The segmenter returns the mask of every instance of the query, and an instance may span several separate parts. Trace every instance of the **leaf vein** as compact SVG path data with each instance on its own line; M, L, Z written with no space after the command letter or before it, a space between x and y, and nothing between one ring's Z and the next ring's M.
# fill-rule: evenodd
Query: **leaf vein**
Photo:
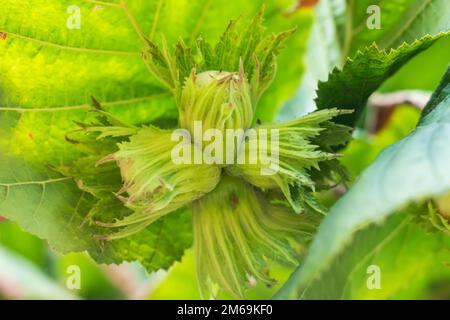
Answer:
M0 107L0 111L9 111L22 112L20 113L27 112L55 112L77 110L83 110L92 108L92 106L88 104L83 104L79 105L60 107L52 107L32 108L10 107ZM163 93L155 94L142 97L106 102L100 102L103 107L119 105L130 104L145 101L154 98L169 96L169 93L165 92Z
M45 180L35 181L27 181L11 183L0 183L0 186L9 187L21 186L26 185L43 185L52 183L56 183L65 181L70 180L73 178L71 177L61 177L63 178L58 178Z
M117 55L138 56L141 54L137 51L127 51L113 50L103 49L85 48L68 46L55 43L23 35L3 30L0 31L1 32L5 33L14 38L25 40L37 43L46 46L48 46L63 50L67 50L72 51L88 53L105 54Z

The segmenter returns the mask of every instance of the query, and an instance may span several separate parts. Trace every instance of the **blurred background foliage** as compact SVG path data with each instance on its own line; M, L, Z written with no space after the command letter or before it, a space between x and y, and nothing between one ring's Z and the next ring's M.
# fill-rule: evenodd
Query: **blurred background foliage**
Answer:
M191 250L187 250L181 262L177 262L167 271L160 270L149 275L136 263L127 263L120 266L97 265L88 255L83 253L60 255L49 248L45 241L25 232L13 222L3 219L0 222L0 298L5 299L189 299L200 299L195 274L194 258ZM342 162L348 169L354 179L376 158L380 151L404 137L414 129L420 117L420 103L414 105L407 96L391 104L377 105L370 100L363 126L356 131L355 138L343 152ZM446 38L439 41L428 50L415 57L379 89L379 93L386 94L407 90L417 90L426 97L435 88L449 63L450 39ZM421 298L450 299L450 266L446 265L438 270L430 270L425 277L419 275L414 283L404 283L394 292L381 298L396 298L400 299ZM295 105L295 113L306 113L309 108L304 95L306 87L302 84L295 95L285 105L284 110L291 110ZM69 290L65 284L70 276L67 271L73 264L81 269L81 289ZM248 294L249 299L270 299L279 287L267 288L257 284ZM324 202L330 206L340 197L345 190L337 188L321 196ZM305 20L309 22L315 1L305 1L294 10L301 10ZM275 266L273 273L283 284L293 270L280 266ZM360 298L380 298L361 293ZM408 263L418 263L416 259ZM295 60L303 57L290 57ZM395 282L395 273L391 280ZM309 92L310 97L315 92ZM231 298L226 295L221 298Z

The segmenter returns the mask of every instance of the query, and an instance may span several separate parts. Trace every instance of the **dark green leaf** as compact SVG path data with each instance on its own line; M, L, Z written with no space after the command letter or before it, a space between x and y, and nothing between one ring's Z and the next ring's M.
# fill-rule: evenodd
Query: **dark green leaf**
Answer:
M450 97L447 90L450 86L449 77L446 76L428 106L436 105L432 111L424 117L416 129L409 135L397 143L384 150L378 157L363 173L348 192L331 208L329 213L322 223L303 264L292 275L288 281L278 294L277 298L299 298L308 287L311 282L319 277L327 268L352 241L357 231L373 224L382 224L389 216L413 202L420 203L429 199L438 198L443 196L450 191L450 172L447 167L450 162L450 150L447 146L450 133Z

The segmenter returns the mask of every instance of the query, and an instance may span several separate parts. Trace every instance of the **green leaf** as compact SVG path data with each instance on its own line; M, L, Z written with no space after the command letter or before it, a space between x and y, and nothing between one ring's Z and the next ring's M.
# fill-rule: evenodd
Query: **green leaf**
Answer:
M118 213L119 206L95 199L93 195L86 191L79 189L73 178L59 176L53 171L37 168L17 158L5 158L1 159L11 161L1 163L4 170L0 171L0 210L4 216L18 223L27 231L47 240L54 249L62 253L88 251L98 262L113 263L138 260L149 270L169 267L173 261L180 259L185 249L191 245L192 241L191 237L190 214L186 212L174 213L158 221L140 233L124 239L103 243L94 236L105 232L100 228L89 224L86 219L92 208L96 209L96 218L101 219Z
M424 109L421 116L420 124L427 124L436 121L444 121L449 119L446 117L441 105L448 105L450 93L450 88L449 84L450 80L450 69L447 69L443 79L433 94L428 103ZM433 112L440 107L441 111L437 112ZM449 111L447 107L447 111Z
M370 95L379 88L379 86L416 55L430 47L437 40L450 34L448 33L443 33L436 36L427 36L410 44L404 44L399 47L388 52L381 50L375 45L370 46L363 50L358 52L354 58L348 60L342 70L334 69L326 82L319 82L317 93L316 104L318 109L331 108L335 107L356 110L351 116L341 117L338 122L348 125L354 125L363 111L367 101Z
M92 95L102 108L123 122L138 125L156 122L164 126L173 126L176 122L177 114L174 101L167 89L150 74L141 56L145 37L159 41L163 33L171 47L180 39L191 45L200 36L217 39L229 21L241 15L253 16L265 1L238 1L136 0L82 1L76 4L80 9L81 29L69 29L66 23L71 14L66 11L74 2L67 0L26 0L22 1L4 0L0 17L0 114L0 213L18 223L27 231L47 240L53 248L62 252L87 251L100 262L119 263L125 260L139 260L149 270L169 267L173 261L180 259L184 250L191 245L190 214L181 212L164 218L137 235L117 241L104 243L93 237L101 231L91 223L92 219L105 219L125 213L112 199L114 180L107 176L88 175L99 156L105 155L106 150L100 149L94 144L82 143L72 138L73 130L79 129L77 123L91 123L96 116L86 111L92 110ZM302 61L290 61L293 50L301 50L309 28L310 16L298 13L289 16L284 14L289 1L266 1L267 21L271 32L293 28L297 23L303 28L289 41L290 51L280 59L280 65L291 66L280 69L278 81L291 83L284 87L279 85L270 91L262 115L268 118L294 90L302 69ZM96 181L108 182L110 189L106 190L89 184Z
M329 48L327 52L330 70L335 66L341 66L347 57L354 56L360 50L375 42L379 48L388 50L399 46L404 42L411 42L427 35L435 35L450 29L450 24L447 13L450 8L450 3L445 0L393 0L389 1L377 0L321 0L316 9L316 20L315 32L323 36L327 36L328 41L321 44L317 40L311 45ZM372 26L371 22L376 15L373 10L373 6L379 7L379 28Z
M445 0L392 0L387 2L379 0L347 0L349 14L351 16L350 25L352 31L345 44L346 52L348 56L352 56L360 49L374 42L381 48L387 49L399 46L404 42L411 42L428 34L435 35L443 31L448 31L450 28L450 20L448 14L450 7L450 3ZM367 13L367 8L372 5L377 5L380 9L380 29L369 29L367 26L367 20L371 13Z
M439 40L432 46L424 52L421 53L414 58L403 67L393 76L389 79L380 87L378 91L383 92L393 92L403 90L416 90L433 91L438 85L444 71L447 67L449 62L448 53L450 46L450 37L446 37ZM411 77L411 74L420 74L420 77Z
M305 299L391 299L401 294L406 298L415 298L408 292L411 285L422 282L432 285L434 281L444 282L450 280L450 269L444 265L450 256L446 249L450 244L450 238L442 233L427 234L421 226L412 222L413 217L405 212L400 212L387 219L382 225L372 225L356 233L351 246L347 247L343 251L324 272L303 291L300 298ZM374 288L370 278L374 276L374 269L370 268L377 268L380 282L379 288ZM422 297L426 297L427 292L423 292Z
M331 208L329 214L323 221L302 266L294 272L288 281L278 294L278 298L299 298L311 282L319 277L353 239L356 232L372 224L380 224L399 209L413 202L419 203L428 199L441 197L450 190L450 173L447 166L450 161L450 150L447 146L450 133L450 98L449 94L450 80L450 70L448 70L441 83L427 107L433 109L421 121L415 130L409 135L397 143L384 150L372 164L363 173L348 192Z
M450 20L448 15L450 4L447 0L394 0L390 1L376 0L321 0L315 9L315 18L305 58L307 67L301 84L295 96L282 110L282 119L291 118L315 109L314 99L317 81L325 81L328 75L335 67L342 68L348 57L353 57L360 51L376 43L377 47L388 51L393 48L401 47L405 42L412 43L417 39L430 35L434 36L450 30ZM368 8L375 4L380 10L380 18L381 24L379 29L368 28L368 22L373 14Z

